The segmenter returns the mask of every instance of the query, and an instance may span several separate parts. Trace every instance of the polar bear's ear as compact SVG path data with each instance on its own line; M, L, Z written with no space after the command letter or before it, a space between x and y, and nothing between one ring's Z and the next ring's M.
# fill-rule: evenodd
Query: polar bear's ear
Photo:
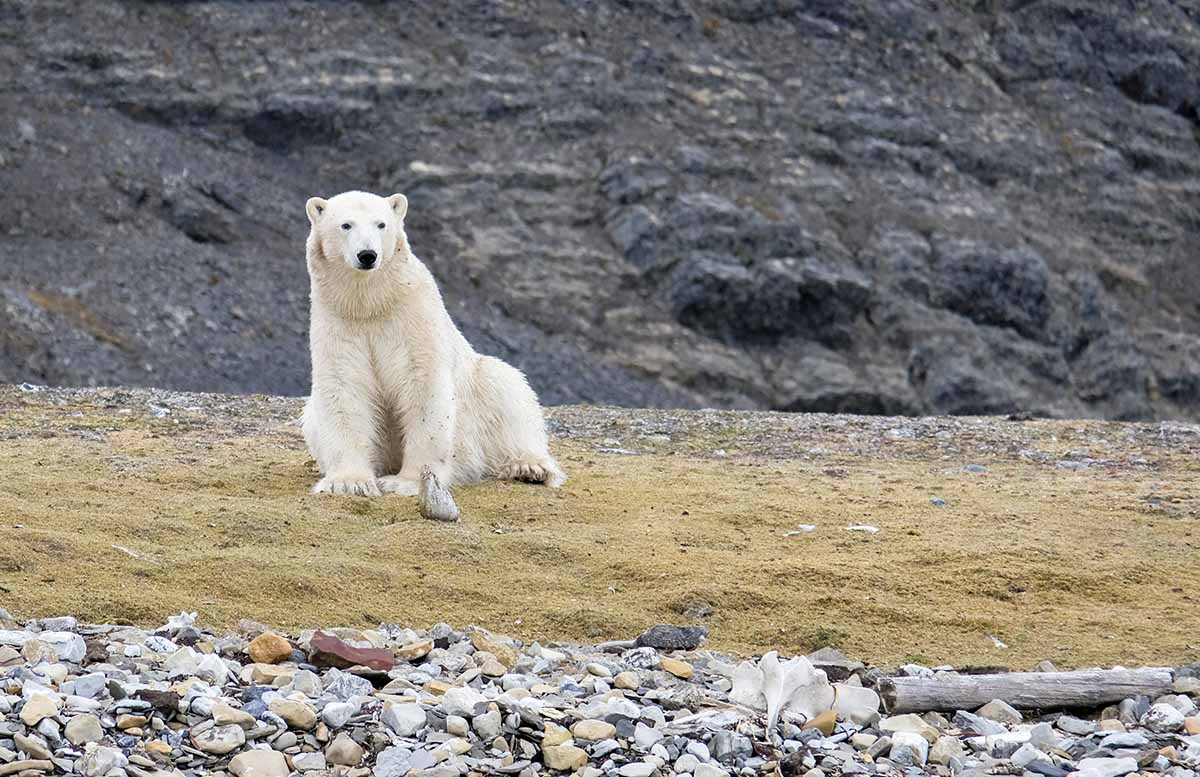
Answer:
M312 197L306 201L306 212L311 224L315 225L319 218L325 211L328 205L328 201L318 197Z
M407 198L403 194L397 193L387 198L389 204L396 214L398 219L403 220L407 212L408 206Z

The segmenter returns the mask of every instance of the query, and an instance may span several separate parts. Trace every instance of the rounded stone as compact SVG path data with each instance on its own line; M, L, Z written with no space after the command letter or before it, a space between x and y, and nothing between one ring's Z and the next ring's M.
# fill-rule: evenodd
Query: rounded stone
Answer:
M598 720L582 720L573 725L570 730L572 735L579 739L589 741L598 741L613 738L618 731L613 724Z
M588 754L580 748L572 745L560 745L543 748L543 760L547 768L558 771L575 771L580 769L588 763Z
M255 749L240 753L229 762L228 770L236 777L286 777L290 772L286 759L282 753L273 750Z
M103 731L99 719L93 714L83 714L70 718L65 727L65 736L73 745L80 746L92 742L99 742L103 736Z
M269 707L270 711L282 718L293 728L310 732L316 725L318 719L315 710L307 704L290 700L274 701Z
M292 647L288 641L273 632L264 632L249 643L247 650L248 655L254 663L269 664L281 663L291 657Z

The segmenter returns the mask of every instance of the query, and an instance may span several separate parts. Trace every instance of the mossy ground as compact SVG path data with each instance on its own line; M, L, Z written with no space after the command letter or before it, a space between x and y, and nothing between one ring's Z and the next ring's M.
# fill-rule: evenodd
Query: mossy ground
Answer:
M162 419L150 412L162 396L136 392L22 392L1 389L0 415L0 603L21 617L71 613L87 620L158 624L171 612L196 609L207 624L232 624L244 616L287 628L327 625L474 623L527 639L592 641L630 636L655 622L693 622L706 606L711 646L739 653L805 651L828 644L878 664L918 661L1027 667L1045 658L1064 666L1184 662L1200 654L1199 459L1195 429L1080 422L1011 423L1000 419L866 419L566 408L553 410L556 452L572 480L561 490L494 481L456 492L465 520L451 526L421 520L412 499L317 497L307 491L317 476L294 424L295 400L176 395ZM1086 456L1101 459L1078 471L1056 463ZM878 526L876 535L846 531L852 523ZM784 537L799 524L817 524L815 531Z

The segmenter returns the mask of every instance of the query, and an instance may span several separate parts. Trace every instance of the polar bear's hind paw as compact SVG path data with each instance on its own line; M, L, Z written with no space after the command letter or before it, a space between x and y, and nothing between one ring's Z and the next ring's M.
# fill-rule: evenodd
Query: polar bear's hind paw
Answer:
M501 469L500 476L505 479L510 479L528 483L543 484L553 488L561 487L566 481L566 477L553 459L537 461L520 461L512 463Z

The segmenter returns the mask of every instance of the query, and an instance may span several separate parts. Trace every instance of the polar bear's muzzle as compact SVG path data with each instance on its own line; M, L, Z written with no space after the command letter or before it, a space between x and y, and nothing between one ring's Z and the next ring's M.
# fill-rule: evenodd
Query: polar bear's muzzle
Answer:
M357 269L364 270L372 270L376 265L378 257L376 252L372 250L361 250L356 254L357 264Z

